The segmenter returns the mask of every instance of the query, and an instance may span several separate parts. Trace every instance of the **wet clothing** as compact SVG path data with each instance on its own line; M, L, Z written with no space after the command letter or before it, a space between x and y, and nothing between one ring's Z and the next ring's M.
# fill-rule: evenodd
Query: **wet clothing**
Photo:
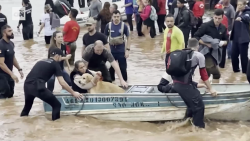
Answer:
M13 97L14 93L15 82L14 81L11 77L11 76L8 75L3 73L0 73L0 99L11 98Z
M29 74L27 76L25 81L24 86L25 104L21 114L21 116L28 116L29 113L33 104L35 97L39 98L50 105L52 108L52 120L56 120L60 118L60 112L61 104L52 93L52 92L45 87L45 83L54 75L58 77L62 76L62 71L58 62L50 58L51 59L45 59L37 62L31 70Z
M145 6L142 12L141 14L140 12L140 15L143 21L143 24L147 26L148 27L153 27L154 23L154 21L150 19L151 7L152 6L149 5Z
M131 3L131 5L126 7L125 8L125 12L127 17L127 21L129 25L130 29L130 31L133 31L133 26L132 17L134 8L133 7L133 0L125 0L125 5Z
M20 15L24 15L25 16L25 20L19 20L19 24L22 24L23 28L22 29L23 39L26 40L33 39L33 27L32 12L32 5L30 3L25 7L25 11L24 13L20 12Z
M4 14L0 13L0 29L5 25L7 24L7 18ZM2 34L0 32L0 40L2 38Z
M14 93L14 89L15 83L14 81L9 74L8 74L0 68L0 99L3 98L9 98L13 97ZM14 48L14 43L11 41L7 42L3 39L0 39L0 58L2 58L2 56L5 60L4 62L7 67L12 71L13 69L13 62L15 53Z
M250 41L250 32L249 28L250 16L249 18L250 12L250 8L246 7L246 9L242 11L242 12L241 16L238 11L236 14L235 19L238 17L239 17L243 20L239 21L234 21L233 29L232 30L230 39L233 41L232 46L232 53L231 55L233 71L235 72L239 72L240 71L239 66L239 54L241 59L242 73L246 73L247 69L248 57L248 45Z
M159 32L162 33L166 28L165 24L166 10L166 0L158 0L158 2L159 12L157 13L158 17L157 22L159 28Z
M126 80L127 82L127 59L125 57L125 53L112 53L113 56L116 61L118 61L118 64L120 68L122 76L125 82ZM115 71L112 66L111 66L109 70L111 77L112 81L115 81Z
M88 69L91 70L96 71L100 71L102 72L103 80L104 81L108 82L112 82L110 75L110 73L105 65L106 61L109 61L111 63L115 60L113 56L108 50L104 49L101 55L95 54L94 51L94 45L88 45L90 46L86 47L82 57L87 63L88 61Z
M88 91L84 89L78 87L74 82L74 76L77 75L83 75L81 73L76 71L72 71L70 74L70 78L72 85L72 89L77 92L82 93L87 93ZM93 74L88 70L87 69L85 73L91 74L93 77Z
M192 117L194 125L200 127L200 128L204 128L205 126L203 119L204 121L204 104L202 100L202 98L198 89L197 90L197 85L194 84L192 80L192 76L194 73L196 67L199 66L201 77L203 81L209 80L207 75L206 72L204 74L203 72L205 68L205 59L204 55L196 51L193 51L193 54L191 60L192 60L191 63L192 70L191 68L190 72L183 76L175 77L177 76L172 76L173 82L174 82L173 85L172 89L179 94L187 106L186 116L184 117ZM168 57L168 53L166 57L167 59Z

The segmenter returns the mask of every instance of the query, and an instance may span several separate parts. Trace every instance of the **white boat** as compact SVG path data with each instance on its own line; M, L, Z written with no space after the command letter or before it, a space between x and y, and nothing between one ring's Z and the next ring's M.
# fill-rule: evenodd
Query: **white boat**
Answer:
M75 114L94 117L100 119L107 120L130 121L157 121L178 120L183 119L184 115L185 115L186 105L180 96L176 93L160 93L157 88L157 86L151 85L135 85L129 87L124 94L85 94L85 100L79 101L66 92L62 90L60 94L55 94L56 98L58 99L61 104L61 114L64 115L75 115ZM250 88L249 84L213 84L213 88L218 91L218 97L212 97L211 94L206 94L204 88L199 89L202 95L203 101L205 105L205 118L216 120L231 121L246 121L250 120ZM51 114L52 108L48 104L44 102L44 109L46 114Z

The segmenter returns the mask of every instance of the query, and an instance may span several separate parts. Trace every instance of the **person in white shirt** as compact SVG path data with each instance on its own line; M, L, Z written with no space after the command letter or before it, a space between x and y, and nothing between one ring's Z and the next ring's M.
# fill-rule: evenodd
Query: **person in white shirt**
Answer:
M50 14L52 10L49 4L46 4L45 7L45 13L42 17L41 22L40 29L38 33L39 36L41 31L44 27L45 42L48 46L50 43L51 38L52 34L57 30L54 28L52 29L50 22Z

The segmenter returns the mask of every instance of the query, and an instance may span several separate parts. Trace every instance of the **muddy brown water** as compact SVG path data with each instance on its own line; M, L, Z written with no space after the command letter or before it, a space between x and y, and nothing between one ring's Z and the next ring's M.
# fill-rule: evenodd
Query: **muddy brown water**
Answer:
M52 122L49 116L44 115L42 100L36 98L29 117L20 118L19 116L24 104L23 84L24 79L16 84L14 98L5 100L0 100L0 141L66 141L70 140L85 141L149 141L155 140L162 141L250 141L250 123L246 122L224 122L210 121L206 120L206 129L195 131L192 126L180 126L179 128L180 123L174 122L170 122L158 124L145 122L130 122L108 121L104 121L88 117L62 116L60 120ZM129 84L158 84L159 81L164 71L164 61L160 59L160 51L163 37L159 35L154 39L137 38L135 31L132 35L131 53L128 59L128 68ZM12 19L12 14L9 10L13 7L20 6L22 0L1 0L2 12L7 15L9 24L12 26L15 32L15 40L14 38L16 56L20 65L23 69L25 75L27 75L34 64L41 59L46 58L47 54L47 48L45 47L43 34L39 38L35 35L34 40L23 42L20 34L16 32L16 27L18 22ZM240 73L236 74L232 72L230 60L227 60L226 69L221 69L222 77L219 83L247 83L246 76ZM38 23L40 14L43 10L44 0L31 0L33 7L33 16L35 32L39 29ZM86 31L83 29L77 43L76 60L80 58L80 52L82 44L81 38ZM55 91L60 92L61 88L56 81ZM195 79L198 80L199 72L196 71ZM15 74L19 75L16 69Z

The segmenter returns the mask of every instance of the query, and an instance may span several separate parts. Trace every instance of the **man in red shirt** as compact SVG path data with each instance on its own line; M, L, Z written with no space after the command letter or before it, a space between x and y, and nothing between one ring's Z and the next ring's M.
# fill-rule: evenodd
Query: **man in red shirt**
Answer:
M204 2L201 0L196 0L196 1L192 9L194 15L198 20L198 24L194 27L192 27L191 32L191 36L193 37L195 33L202 24L203 22L202 18L204 14L205 8Z
M63 32L64 36L64 41L66 45L68 55L69 53L73 56L69 59L69 64L72 65L74 64L75 54L76 46L76 42L75 42L77 39L80 32L80 27L77 22L76 20L77 14L78 16L78 11L75 9L71 9L71 12L70 10L69 16L71 20L67 22L66 23L64 26Z
M164 31L166 27L164 23L165 22L166 12L166 0L158 0L158 2L159 12L157 13L158 17L157 21L159 29L159 32L162 33L164 32L162 31Z

